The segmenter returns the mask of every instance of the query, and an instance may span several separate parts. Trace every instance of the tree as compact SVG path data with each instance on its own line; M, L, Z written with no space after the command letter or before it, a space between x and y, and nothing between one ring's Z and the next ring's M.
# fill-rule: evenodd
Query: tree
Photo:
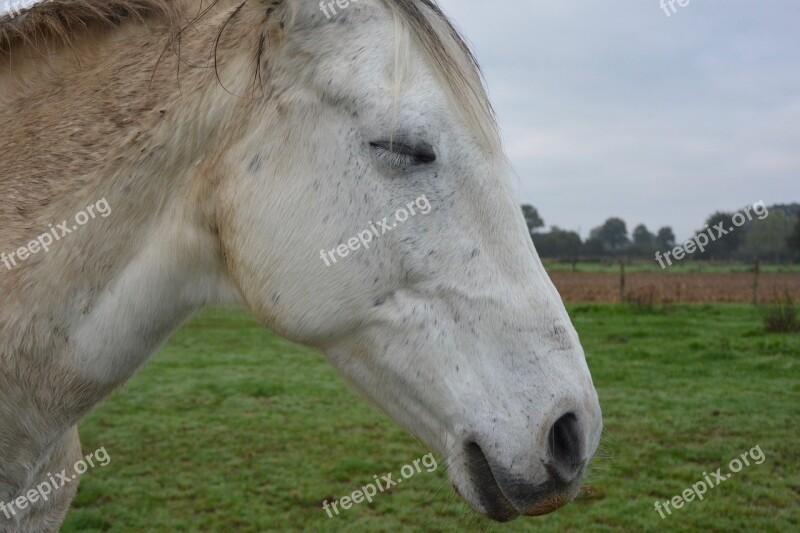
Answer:
M794 230L787 240L787 244L789 248L796 256L800 256L800 211L797 215L797 219L795 225Z
M635 227L632 233L632 236L634 244L645 247L648 247L653 245L655 241L655 236L651 233L648 230L644 224L640 224Z
M605 255L606 252L605 245L601 238L596 236L591 236L584 242L583 250L586 255L593 256L600 256Z
M739 248L744 241L745 233L739 228L735 228L732 220L733 214L724 212L716 212L708 218L706 222L707 229L698 230L696 234L704 233L713 235L713 239L706 247L706 251L704 255L713 259L722 259L731 257ZM721 236L716 228L721 226L724 232Z
M537 233L533 234L533 241L538 253L541 257L558 258L575 258L581 254L582 248L582 242L580 236L575 232L562 230L554 225L548 233Z
M673 231L670 226L666 226L659 229L657 234L655 238L655 243L661 250L665 250L672 249L675 245L676 238Z
M793 220L785 216L780 211L774 211L767 217L761 220L754 220L750 231L746 233L745 242L741 249L741 255L745 258L750 259L754 257L779 260L788 258L791 253L788 245L793 229Z
M627 230L625 222L619 218L613 217L606 220L606 222L601 226L592 230L590 234L590 239L599 239L603 244L605 250L612 251L620 249L630 243L627 234Z
M529 204L523 204L522 207L523 216L524 216L529 232L532 236L537 229L545 226L544 220L540 216L536 208Z
M635 256L644 257L650 257L655 251L655 244L656 236L651 233L644 224L639 224L634 229L632 233L632 238L633 244L629 247L628 253Z

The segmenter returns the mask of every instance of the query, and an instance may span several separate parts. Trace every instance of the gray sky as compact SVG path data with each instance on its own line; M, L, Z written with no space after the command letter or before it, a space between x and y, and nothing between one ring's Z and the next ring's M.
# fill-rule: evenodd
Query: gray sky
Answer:
M734 210L762 199L769 204L800 200L800 1L788 0L691 0L668 17L657 0L570 0L439 0L472 44L484 68L509 153L519 175L518 189L521 201L535 205L547 224L580 231L583 236L610 216L620 216L627 221L629 230L642 221L653 231L663 225L672 225L679 240L690 236L714 209Z
M672 225L679 240L690 236L715 209L734 210L763 199L767 204L800 201L800 4L795 0L694 0L668 17L656 0L573 1L506 0L438 0L472 44L484 68L509 153L519 175L519 199L536 206L547 224L577 230L584 236L610 216L622 216L630 229L643 221L652 232L662 225Z

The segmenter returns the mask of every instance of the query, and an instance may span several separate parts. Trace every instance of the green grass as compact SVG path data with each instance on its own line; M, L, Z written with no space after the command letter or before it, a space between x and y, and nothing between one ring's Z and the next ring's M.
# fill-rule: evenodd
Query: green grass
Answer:
M672 274L707 273L749 273L754 271L754 262L733 262L681 261L675 262L663 270L657 261L635 260L626 263L626 273L657 273L662 272ZM594 262L579 262L576 266L576 272L597 273L620 273L619 261L611 261L606 263ZM800 273L800 264L777 264L761 263L760 270L765 273ZM571 262L543 259L547 272L572 272L572 266Z
M800 493L800 453L798 449L800 413L800 335L762 334L759 311L746 306L683 306L647 312L612 305L580 305L569 309L583 340L604 411L605 437L586 483L593 487L592 495L553 514L499 525L477 518L452 494L442 464L435 473L420 473L396 487L329 520L320 503L346 495L378 476L398 469L429 451L347 390L322 356L277 338L240 313L210 310L187 324L131 383L89 416L80 427L85 454L105 446L112 463L87 473L62 531L151 531L155 532L304 530L311 531L473 531L698 530L797 531ZM654 509L654 501L670 499L703 477L758 444L767 456L764 464L747 467L723 484L662 520Z

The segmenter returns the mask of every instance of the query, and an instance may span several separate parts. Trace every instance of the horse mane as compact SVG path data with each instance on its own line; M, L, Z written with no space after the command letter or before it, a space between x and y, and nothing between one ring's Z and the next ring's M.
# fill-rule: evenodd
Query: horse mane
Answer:
M110 0L42 0L18 13L12 12L0 16L0 58L8 58L15 49L27 45L37 48L37 44L70 44L76 33L83 32L92 27L118 27L126 21L156 18L171 21L179 19L185 3L198 3L198 17L208 11L219 0L209 0L209 5L204 8L202 0ZM480 67L470 48L434 0L383 0L384 4L402 19L417 38L425 54L433 61L443 80L453 89L458 100L465 102L476 98L481 102L482 112L488 114L494 123L494 114L483 86L482 79L479 88L468 77L466 66L481 72ZM435 23L430 20L422 10L430 10L434 15ZM459 53L468 59L466 65L458 60ZM448 42L455 43L455 49Z
M0 57L6 58L16 49L25 45L36 46L40 43L70 43L74 34L85 31L92 27L117 27L127 20L133 19L142 21L154 17L165 19L178 16L180 0L40 0L40 2L24 9L17 13L11 12L0 15Z
M73 44L80 36L92 31L117 28L128 22L142 22L149 20L167 21L173 38L211 10L221 0L41 0L20 12L11 12L0 16L0 61L9 61L14 52L23 47L29 47L44 57L42 50ZM481 132L484 141L488 141L492 152L500 153L499 146L490 141L497 127L495 114L487 94L480 65L462 36L434 0L380 0L409 31L430 63L443 86L447 88L458 105L467 112L467 120ZM281 4L284 0L257 0L269 7ZM196 12L193 18L186 14L191 10ZM397 50L400 57L408 51Z

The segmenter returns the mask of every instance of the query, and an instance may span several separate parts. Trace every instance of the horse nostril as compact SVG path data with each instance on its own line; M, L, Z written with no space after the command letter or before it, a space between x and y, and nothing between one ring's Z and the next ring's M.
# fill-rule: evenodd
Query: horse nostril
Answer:
M552 474L560 478L564 482L568 483L574 480L580 472L585 462L583 458L583 435L577 417L572 413L567 413L559 418L551 428L548 437L548 444L551 460L548 464L552 470Z

